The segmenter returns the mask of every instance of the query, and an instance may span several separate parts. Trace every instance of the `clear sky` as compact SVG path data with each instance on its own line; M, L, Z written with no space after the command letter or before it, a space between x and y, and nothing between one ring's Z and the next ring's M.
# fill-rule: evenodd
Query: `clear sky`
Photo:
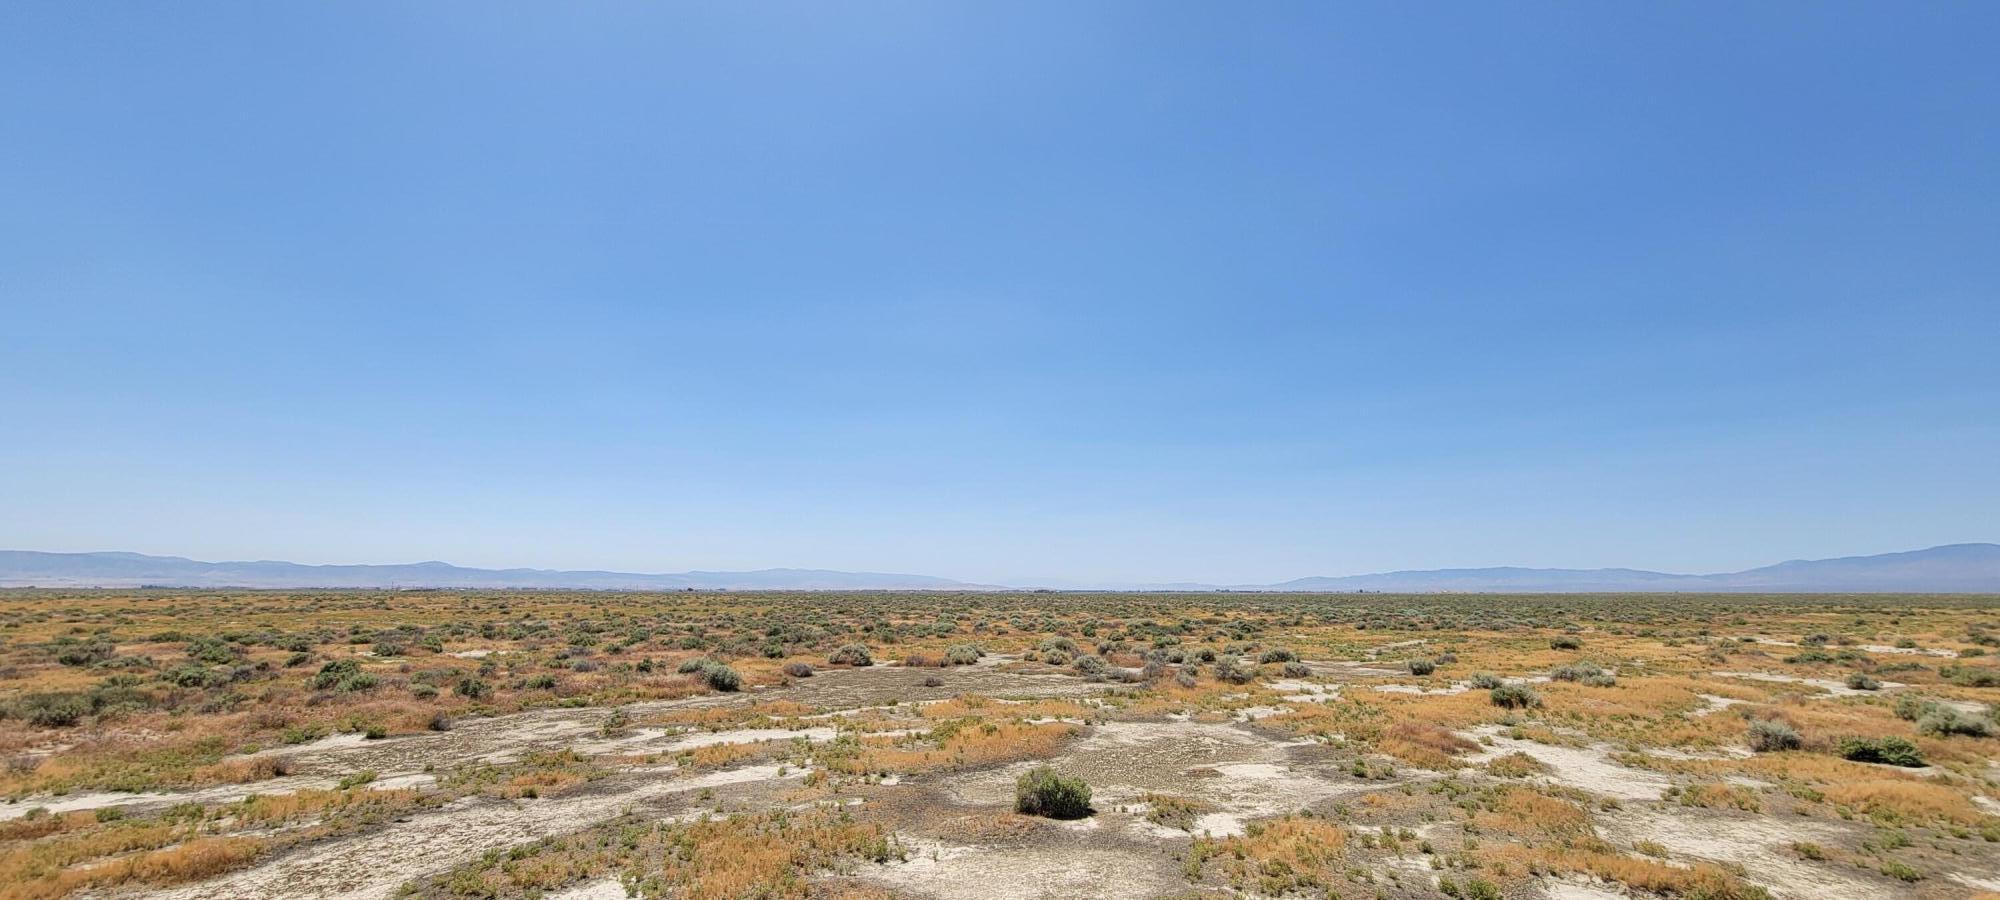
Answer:
M494 3L16 3L0 4L0 547L343 562L417 561L661 571L795 566L916 572L972 579L1264 581L1410 567L1504 564L1715 570L2000 536L2000 3Z

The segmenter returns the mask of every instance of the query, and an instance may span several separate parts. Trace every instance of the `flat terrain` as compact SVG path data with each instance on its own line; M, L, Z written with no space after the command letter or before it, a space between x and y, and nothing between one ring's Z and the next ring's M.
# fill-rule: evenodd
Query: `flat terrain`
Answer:
M1082 594L16 591L0 596L0 899L76 897L843 897L854 898L1451 897L1944 898L2000 891L2000 596ZM1090 786L1090 814L1061 820L1016 812L1017 780L1043 765Z

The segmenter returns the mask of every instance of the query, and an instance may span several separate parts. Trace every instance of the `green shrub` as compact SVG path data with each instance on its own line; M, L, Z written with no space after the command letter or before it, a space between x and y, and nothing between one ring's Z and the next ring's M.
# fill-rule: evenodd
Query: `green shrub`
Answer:
M191 688L201 688L226 683L228 677L226 673L200 665L192 664L184 664L164 673L161 677L168 682L180 687Z
M1878 869L1882 874L1907 883L1912 883L1923 879L1923 875L1915 869L1907 864L1897 860L1890 860L1883 863Z
M1473 674L1469 681L1470 688L1490 690L1501 686L1504 682L1496 674L1485 672Z
M1047 766L1040 766L1017 778L1016 810L1021 813L1060 819L1076 819L1090 815L1091 789L1082 779L1064 776Z
M1956 735L1976 737L1985 737L1992 733L1992 727L1987 721L1951 708L1939 706L1924 713L1916 722L1917 731L1921 734L1940 737Z
M1842 757L1852 761L1887 764L1906 767L1920 767L1925 765L1917 748L1907 739L1892 736L1878 739L1872 739L1856 737L1844 739L1840 742L1839 752Z
M1939 674L1952 683L1960 686L1981 688L2000 687L2000 670L1991 667L1955 666L1940 667Z
M1799 749L1802 745L1802 738L1791 725L1780 720L1770 719L1759 719L1751 722L1749 728L1749 745L1756 752L1773 752Z
M1412 675L1421 676L1428 676L1435 671L1436 665L1431 659L1419 657L1407 660L1406 665L1408 670Z
M1507 683L1496 686L1489 691L1492 704L1505 708L1514 709L1539 707L1543 703L1538 693L1524 684Z
M1549 643L1552 649L1567 650L1579 650L1582 645L1581 640L1575 636L1563 635L1551 639Z
M829 664L862 667L874 665L869 647L857 643L846 645L835 651L828 659Z
M311 683L313 688L319 690L337 689L343 682L361 674L359 661L352 659L340 659L325 663L315 675Z
M958 666L975 664L984 654L978 647L968 644L957 644L947 649L945 656L946 662L951 665Z
M463 697L475 700L484 700L490 698L492 694L492 688L488 683L480 679L468 676L462 679L455 685L454 692Z
M1295 662L1300 658L1290 648L1276 647L1264 651L1259 657L1259 664Z
M731 692L739 690L741 682L741 678L738 672L729 666L718 663L714 663L702 670L701 676L703 681L711 688L718 691Z
M1558 667L1551 672L1550 676L1553 680L1580 683L1593 686L1610 686L1615 684L1615 678L1596 664L1587 661Z
M26 694L10 704L9 714L34 726L44 728L68 727L95 711L88 695L77 692L49 692Z
M1879 681L1864 673L1855 672L1848 675L1845 680L1846 686L1851 689L1865 691L1879 691L1882 685Z
M62 638L57 641L56 659L62 666L83 667L110 659L115 653L115 645L105 638L99 637L86 642L81 642L71 638Z

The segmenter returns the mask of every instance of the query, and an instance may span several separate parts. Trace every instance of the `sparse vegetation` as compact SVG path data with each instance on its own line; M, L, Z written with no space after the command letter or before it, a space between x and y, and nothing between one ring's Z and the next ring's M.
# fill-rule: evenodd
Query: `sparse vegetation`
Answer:
M1179 833L1192 891L1398 892L1395 860L1435 859L1438 890L1464 897L1514 889L1529 873L1593 875L1643 894L1754 898L1766 870L1711 866L1671 841L1608 845L1606 823L1640 813L1696 830L1710 817L1812 823L1814 840L1774 844L1789 856L1932 886L2000 838L2000 820L1973 799L1996 753L1988 661L1992 598L1581 597L1039 594L1015 596L669 594L15 591L0 597L0 792L32 807L100 791L172 792L239 783L254 799L43 812L0 822L0 897L98 893L259 872L299 844L328 840L386 841L462 797L505 798L519 817L602 795L605 821L481 857L408 887L415 897L527 897L610 876L641 895L837 896L908 853L904 838L954 846L1046 846L1070 833L1046 819L1098 788L1099 816L1123 835ZM548 727L583 752L548 752L546 742L389 769L431 739L474 748L514 729ZM1249 770L1300 793L1247 818L1237 792ZM668 791L676 822L617 818L636 785ZM1027 818L1006 812L997 766L1030 767ZM952 814L932 819L906 799L948 785ZM1912 636L1933 655L1886 653L1881 632ZM1234 839L1201 834L1210 817L1248 826ZM326 780L296 791L295 759ZM1632 785L1654 784L1662 802L1631 801ZM678 856L684 846L739 865Z

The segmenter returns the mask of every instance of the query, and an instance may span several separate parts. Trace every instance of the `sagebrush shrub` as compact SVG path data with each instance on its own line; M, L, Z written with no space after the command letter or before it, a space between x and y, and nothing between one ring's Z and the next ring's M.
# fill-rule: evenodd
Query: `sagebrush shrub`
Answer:
M1840 755L1846 759L1861 762L1882 763L1905 767L1920 767L1925 764L1918 749L1907 739L1894 736L1876 739L1855 737L1842 740L1839 746Z
M1038 766L1017 779L1016 809L1019 813L1062 819L1082 818L1090 814L1091 789L1082 779L1064 776L1047 766Z
M1543 703L1538 693L1525 684L1500 684L1490 690L1490 701L1495 705L1510 709L1539 707Z
M1749 743L1752 750L1759 752L1773 752L1799 749L1802 745L1802 737L1789 723L1769 718L1752 721L1749 727Z
M870 666L874 663L868 646L856 643L843 646L830 655L828 661L832 665L844 665L861 667Z

